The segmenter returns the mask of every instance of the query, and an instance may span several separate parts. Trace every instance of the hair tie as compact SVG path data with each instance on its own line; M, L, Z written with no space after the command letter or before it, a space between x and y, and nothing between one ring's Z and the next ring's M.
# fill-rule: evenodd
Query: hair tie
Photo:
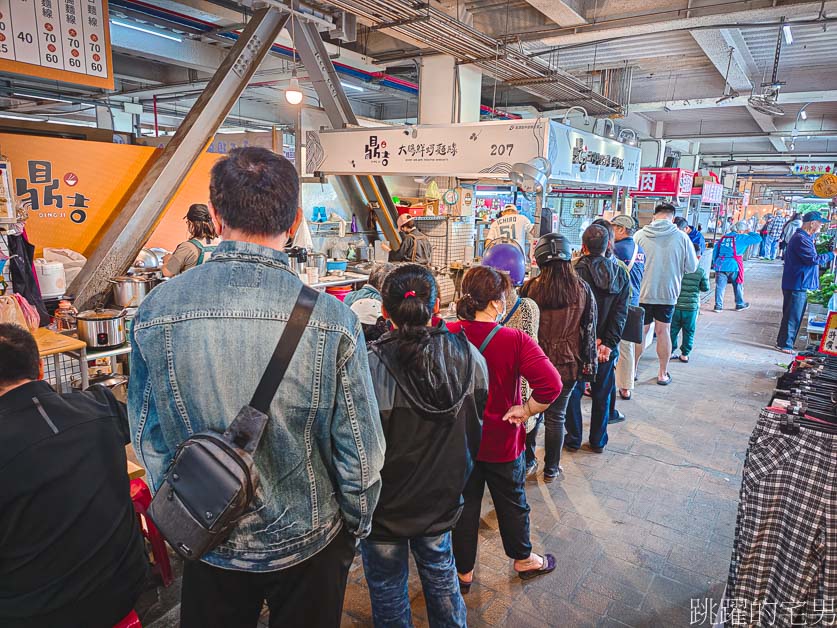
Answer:
M416 297L416 292L411 290L405 293L404 296L405 299L412 297Z

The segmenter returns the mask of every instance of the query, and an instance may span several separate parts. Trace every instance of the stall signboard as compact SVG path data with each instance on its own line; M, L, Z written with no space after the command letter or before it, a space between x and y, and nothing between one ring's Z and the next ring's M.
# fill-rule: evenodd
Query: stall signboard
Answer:
M722 202L724 188L722 184L705 181L702 188L701 199L701 204L718 204Z
M543 119L519 121L486 122L469 124L358 128L338 130L306 131L305 152L306 173L310 175L317 173L344 175L364 174L413 176L420 175L437 175L479 179L488 178L506 179L513 164L544 155L547 139L548 121Z
M677 168L641 168L638 189L631 192L633 196L669 197L677 198L690 196L694 172Z
M68 248L88 256L103 233L127 199L138 179L159 149L147 147L9 134L0 134L0 143L12 166L14 191L17 203L29 216L26 224L29 237L39 251L46 247ZM183 218L191 203L206 203L208 199L209 171L220 155L205 153L199 159L177 192L152 239L153 245L171 248L188 237Z
M547 156L552 165L550 180L601 185L634 189L638 188L640 171L640 149L588 132L579 130L567 125L556 122L550 122L549 141Z
M793 174L798 175L803 175L820 176L834 172L834 163L797 163L793 165Z
M114 89L114 80L109 29L107 0L0 0L0 71L105 89Z
M830 312L828 316L827 321L819 347L820 352L828 355L837 356L837 312Z

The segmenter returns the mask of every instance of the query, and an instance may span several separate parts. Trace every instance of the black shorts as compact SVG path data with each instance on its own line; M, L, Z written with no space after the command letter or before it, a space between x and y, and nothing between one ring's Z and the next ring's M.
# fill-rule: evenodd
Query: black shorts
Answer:
M674 305L648 304L641 304L639 305L645 310L644 325L651 325L655 320L666 324L670 324L673 318L675 307Z

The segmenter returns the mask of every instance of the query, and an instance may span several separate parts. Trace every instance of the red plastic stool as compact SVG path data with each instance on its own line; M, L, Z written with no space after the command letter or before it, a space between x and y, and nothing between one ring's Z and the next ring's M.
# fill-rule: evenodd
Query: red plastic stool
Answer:
M112 628L142 628L141 622L134 610L130 613L117 624Z
M140 525L143 534L150 543L155 564L155 568L158 572L165 587L169 586L173 580L173 576L165 541L160 533L146 512L150 506L152 498L149 487L142 479L131 479L130 484L131 497Z

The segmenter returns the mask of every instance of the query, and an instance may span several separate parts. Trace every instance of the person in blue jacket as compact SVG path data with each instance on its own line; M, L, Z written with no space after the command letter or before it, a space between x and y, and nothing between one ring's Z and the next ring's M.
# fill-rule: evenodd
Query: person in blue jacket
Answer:
M757 233L747 233L749 227L745 221L739 221L731 232L723 236L714 247L713 252L712 267L716 274L715 304L713 312L723 312L723 303L726 287L729 282L733 285L736 311L746 310L751 306L745 301L743 292L744 274L743 255L747 248L762 242L761 236Z
M706 243L703 234L696 228L689 225L686 219L682 217L676 217L675 222L676 226L687 234L695 248L696 254L699 258L706 252Z
M783 300L783 315L778 334L776 348L784 353L792 354L796 339L807 304L807 291L819 289L819 267L831 262L835 255L833 251L821 254L817 253L814 238L822 229L823 218L819 212L813 211L805 214L802 219L802 225L790 239L786 248L782 282Z

